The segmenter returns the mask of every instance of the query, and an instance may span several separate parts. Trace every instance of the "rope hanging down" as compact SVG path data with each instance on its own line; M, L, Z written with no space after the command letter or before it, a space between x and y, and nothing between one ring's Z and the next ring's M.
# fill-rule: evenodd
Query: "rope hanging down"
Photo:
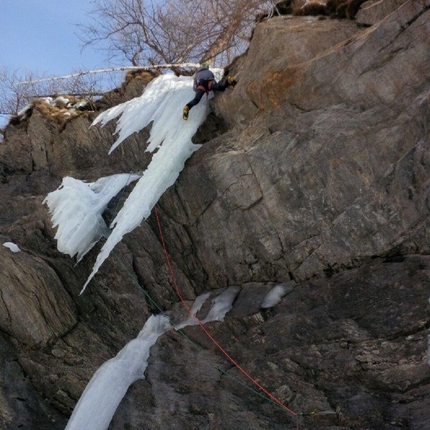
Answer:
M151 296L145 288L136 280L134 276L126 266L116 251L115 249L114 253L119 263L130 278L131 282L135 284L139 288L140 288L147 299L162 315L166 317L173 328L188 342L195 348L199 351L203 351L205 349L202 347L185 334L183 330L177 326L173 320L169 316L157 303ZM271 399L265 396L262 392L258 391L247 385L242 381L229 374L227 370L224 369L219 365L213 361L209 357L209 360L213 367L229 379L238 384L243 386L247 390L264 399L280 407L278 403L276 403ZM303 414L297 413L298 417Z
M162 230L160 219L157 208L154 206L154 211L156 218L157 224L162 245L166 261L175 290L180 300L192 318L194 318L199 326L211 341L233 365L255 385L261 391L277 404L293 416L296 417L297 415L293 410L288 407L266 389L231 357L227 351L220 345L192 311L183 298L179 289L167 249L164 236Z

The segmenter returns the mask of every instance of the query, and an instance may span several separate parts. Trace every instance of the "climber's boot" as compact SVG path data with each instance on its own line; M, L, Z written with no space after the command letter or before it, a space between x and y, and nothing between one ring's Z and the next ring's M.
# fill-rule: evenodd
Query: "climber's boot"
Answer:
M183 118L186 122L188 120L189 110L190 110L189 106L186 105L183 109Z
M237 83L236 79L232 76L228 76L227 81L228 84L232 86L235 86Z

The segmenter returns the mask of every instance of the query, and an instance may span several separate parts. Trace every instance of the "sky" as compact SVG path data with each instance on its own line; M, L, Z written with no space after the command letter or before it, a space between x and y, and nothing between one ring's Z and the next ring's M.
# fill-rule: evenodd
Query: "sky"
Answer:
M102 68L108 66L103 59L103 54L92 48L87 48L81 53L81 42L76 34L80 31L75 24L90 23L89 12L92 3L88 0L0 0L0 67L5 66L13 70L30 71L48 76L55 76L68 74L79 69L89 70Z
M80 30L76 24L89 24L92 20L89 13L91 9L91 0L0 0L0 68L5 67L11 72L18 72L18 76L25 76L26 72L31 72L35 76L51 77L62 76L79 71L103 69L107 67L118 66L118 64L107 64L104 53L92 47L88 47L82 50L82 43L78 36ZM0 113L0 128L7 124L10 116ZM101 85L102 89L116 85L108 80L106 85ZM105 74L99 74L99 79L107 78ZM0 132L0 142L2 137Z

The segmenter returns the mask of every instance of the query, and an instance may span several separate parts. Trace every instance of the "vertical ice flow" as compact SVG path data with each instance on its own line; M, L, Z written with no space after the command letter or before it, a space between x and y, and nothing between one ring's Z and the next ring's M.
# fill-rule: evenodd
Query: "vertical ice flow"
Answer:
M183 168L186 160L201 146L192 143L191 139L207 115L207 102L205 98L190 111L189 120L185 122L182 118L182 107L195 96L192 87L193 78L187 77L178 77L171 75L162 75L150 83L141 97L115 107L103 113L94 121L93 125L100 123L104 125L109 121L120 116L117 125L116 133L119 137L110 150L112 151L131 134L140 130L152 122L151 132L146 151L155 152L150 163L112 224L113 229L108 239L101 250L91 273L83 288L82 293L92 278L117 244L122 240L123 236L139 226L141 222L149 216L153 207L162 195L176 180Z
M158 315L150 317L136 339L131 341L113 358L103 364L96 372L88 384L75 408L65 430L106 430L120 402L131 384L137 380L144 377L144 372L147 367L150 349L155 343L159 336L169 329L170 325L166 317Z
M136 339L131 341L113 358L104 363L96 372L88 384L75 408L65 430L82 430L86 429L97 430L107 430L118 406L132 383L139 379L143 379L148 362L150 349L161 335L172 327L167 317L159 315L150 317ZM204 321L222 321L227 313L232 307L233 302L239 291L239 287L230 287L213 300L213 305ZM206 293L196 298L191 311L196 314L211 293ZM178 330L188 325L193 325L197 322L193 318L174 326Z

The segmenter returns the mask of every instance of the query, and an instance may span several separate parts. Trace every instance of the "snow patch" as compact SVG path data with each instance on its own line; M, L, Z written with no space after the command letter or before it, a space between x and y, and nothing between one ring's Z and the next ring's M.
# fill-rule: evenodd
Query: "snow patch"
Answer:
M189 316L189 318L182 323L178 324L175 324L175 330L179 330L187 326L193 325L197 325L197 319L196 315L200 310L203 305L212 293L208 292L210 293L205 293L197 297L193 304L192 309L191 307L191 312L194 316Z
M284 284L279 284L272 288L269 292L265 297L261 305L261 308L269 308L273 307L278 304L285 295L293 290L293 288L291 285L283 283Z
M223 321L227 313L232 309L234 301L240 291L241 288L236 286L230 286L212 301L213 306L208 314L202 323L207 323L213 321Z
M22 116L29 112L32 108L33 106L32 104L28 104L22 108L17 114L18 117Z
M220 294L212 300L212 305L207 317L200 321L202 324L214 321L223 321L227 313L232 309L234 301L240 291L240 287L233 286L226 289ZM210 297L211 293L206 293L197 297L191 309L192 316L190 316L187 320L180 324L175 325L175 329L178 330L188 326L198 325L199 321L196 315L209 297Z
M17 253L21 251L21 249L14 243L10 242L7 242L3 243L3 246L7 248L14 253Z
M53 100L54 101L50 104L56 105L61 104L67 107L69 104L70 106L70 101L69 99L62 96L60 96ZM51 103L52 99L50 98L49 98ZM47 100L49 99L44 99Z

